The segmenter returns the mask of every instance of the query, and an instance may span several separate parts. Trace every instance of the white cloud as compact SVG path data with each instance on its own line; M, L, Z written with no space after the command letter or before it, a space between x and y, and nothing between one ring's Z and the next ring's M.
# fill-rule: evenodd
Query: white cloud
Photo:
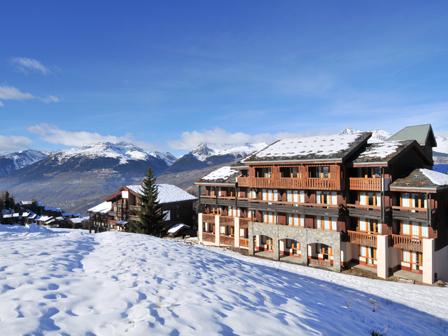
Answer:
M0 153L7 153L25 149L28 148L31 143L31 141L29 138L21 136L8 136L0 135Z
M0 86L0 100L28 100L37 98L30 93L29 93L21 91L18 89L14 87L8 86Z
M16 57L11 60L11 61L14 66L20 71L25 73L29 73L33 72L40 73L44 75L50 74L50 70L39 61L35 59L23 57Z
M291 136L294 134L283 133L271 134L266 133L254 134L253 135L241 132L232 133L219 128L201 131L186 131L181 134L181 138L177 140L173 140L169 143L172 148L178 150L191 150L199 145L199 144L204 143L217 146L224 145L240 145L248 143L262 143L260 142L270 143L280 138Z
M41 98L41 101L47 104L60 102L60 98L56 96L52 95L48 96L43 98Z
M45 97L38 97L28 92L25 92L11 86L0 86L0 107L3 107L4 105L2 101L11 100L17 101L32 100L39 100L45 103L55 103L61 100L56 96L52 95Z
M151 150L155 147L145 142L139 141L135 141L132 136L128 135L123 136L103 135L95 132L81 131L69 131L61 129L58 126L43 123L27 127L28 131L39 136L48 143L73 147L79 147L101 142L109 142L113 143L124 142L128 142L136 144L146 150Z

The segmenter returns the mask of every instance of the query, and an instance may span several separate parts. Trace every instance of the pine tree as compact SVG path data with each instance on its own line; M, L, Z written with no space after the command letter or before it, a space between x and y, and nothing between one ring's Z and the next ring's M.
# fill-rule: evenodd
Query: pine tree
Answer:
M158 202L158 189L155 178L151 169L148 169L147 174L142 183L142 189L140 217L140 222L141 228L145 234L149 234L161 237L163 235L166 229L163 222L163 213L160 205Z

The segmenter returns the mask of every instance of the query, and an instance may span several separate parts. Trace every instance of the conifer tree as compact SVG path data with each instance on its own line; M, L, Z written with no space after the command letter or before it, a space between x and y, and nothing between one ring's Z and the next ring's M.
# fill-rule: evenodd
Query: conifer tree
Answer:
M158 189L155 178L151 169L148 169L147 174L142 183L142 189L140 217L140 222L143 233L154 235L159 237L163 235L166 229L163 223L163 213L160 205L158 202Z

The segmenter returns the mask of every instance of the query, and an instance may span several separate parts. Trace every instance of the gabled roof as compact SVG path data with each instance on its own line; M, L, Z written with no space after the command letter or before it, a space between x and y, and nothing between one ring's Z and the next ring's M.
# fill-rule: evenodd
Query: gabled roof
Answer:
M318 136L294 138L288 138L280 140L242 160L243 163L268 162L275 162L326 161L342 161L356 150L363 144L366 144L368 139L372 136L370 132L358 132L351 134L339 134L322 136Z
M398 179L391 184L390 187L392 191L397 191L413 189L419 189L427 191L434 192L439 191L437 190L448 188L448 175L442 173L427 169L414 169L407 177Z
M180 188L174 185L168 184L157 184L158 190L158 200L159 204L178 202L190 200L196 200L197 198ZM141 185L129 185L124 188L137 195L142 195L142 189Z
M239 170L235 169L231 166L224 166L213 171L207 175L201 178L197 183L201 184L205 184L222 183L232 184L236 183L236 178L239 174Z
M425 146L429 142L432 148L437 146L436 140L433 132L431 124L424 124L420 125L408 126L402 129L391 136L388 140L395 140L399 141L404 140L416 140L421 146Z

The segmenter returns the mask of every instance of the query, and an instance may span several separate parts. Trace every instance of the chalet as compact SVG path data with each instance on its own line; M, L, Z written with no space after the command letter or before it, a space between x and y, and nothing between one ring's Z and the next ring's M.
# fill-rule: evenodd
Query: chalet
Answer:
M141 198L142 190L140 185L130 185L121 188L115 193L107 197L104 202L93 208L89 209L90 218L92 222L98 225L107 225L107 229L125 230L128 223L132 221L139 221L139 215L141 204ZM158 184L158 201L161 206L167 226L173 226L180 223L193 226L194 218L194 213L193 204L197 198L176 186L168 184Z
M199 190L198 236L201 243L231 248L248 254L312 266L328 268L337 271L347 268L355 267L374 273L379 277L386 278L392 275L430 283L438 279L448 279L445 268L439 265L448 260L446 244L448 200L445 196L444 175L430 171L433 161L430 155L435 142L431 126L425 125L407 128L384 142L369 144L370 132L285 139L278 141L246 158L236 165L223 167L205 176L196 183ZM431 209L417 211L414 206L403 209L403 204L417 204ZM434 176L439 185L431 184L425 174ZM419 231L411 225L423 222L425 228ZM428 189L418 189L417 183L424 183ZM416 189L421 191L419 195L410 194ZM416 201L405 201L412 198Z

